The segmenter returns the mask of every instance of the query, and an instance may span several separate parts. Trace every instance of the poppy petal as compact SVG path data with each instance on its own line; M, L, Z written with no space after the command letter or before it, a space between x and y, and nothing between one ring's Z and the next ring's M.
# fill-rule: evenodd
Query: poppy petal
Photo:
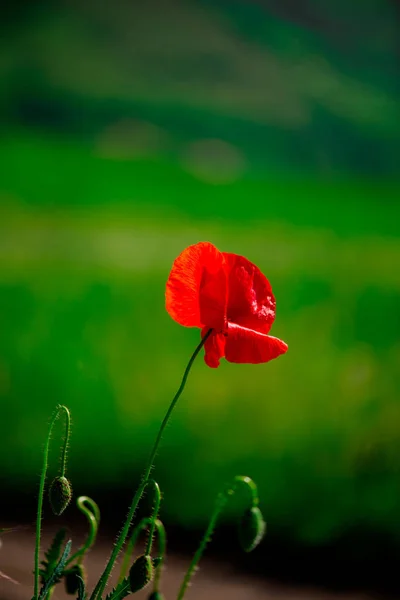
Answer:
M258 267L242 256L224 252L223 254L226 264L226 269L228 277L228 288L227 319L232 322L265 334L269 332L275 318L275 301L270 283Z
M279 339L232 323L228 323L228 336L226 337L225 352L226 360L233 363L248 363L257 364L267 362L286 352L288 348L287 344Z
M224 357L225 351L225 347L226 337L223 333L212 332L210 336L207 339L204 345L205 351L205 355L204 359L207 365L212 368L217 368L220 363L220 359ZM202 337L205 336L209 329L208 327L204 327L202 331Z
M226 303L226 275L223 268L224 262L223 256L215 246L208 242L201 242L185 249L175 260L166 285L166 310L175 321L184 326L193 327L201 327L205 325L212 327L222 328L224 319Z
M226 318L227 290L227 281L222 254L220 254L220 260L219 265L214 265L214 271L207 266L204 266L199 295L200 317L201 323L218 330L223 330L225 324Z

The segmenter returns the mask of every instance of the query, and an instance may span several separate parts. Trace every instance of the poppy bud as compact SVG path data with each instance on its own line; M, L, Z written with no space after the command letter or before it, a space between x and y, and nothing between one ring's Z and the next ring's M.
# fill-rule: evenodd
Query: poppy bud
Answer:
M157 591L153 591L148 598L148 600L165 600L165 598L163 594Z
M72 489L70 483L66 477L62 476L57 476L53 481L50 487L49 492L49 499L52 510L55 515L60 516L64 511L67 507L72 497Z
M78 593L79 589L80 579L82 579L85 583L86 579L86 574L84 569L82 565L76 564L72 568L64 573L65 581L65 587L67 594L72 595Z
M266 531L266 524L263 518L263 516L260 510L257 506L254 506L245 512L239 524L238 530L239 540L242 547L245 552L250 552L256 548L261 541Z
M154 571L153 563L151 557L148 555L141 555L136 559L131 568L129 572L129 576L130 586L131 592L134 593L142 589L153 579Z

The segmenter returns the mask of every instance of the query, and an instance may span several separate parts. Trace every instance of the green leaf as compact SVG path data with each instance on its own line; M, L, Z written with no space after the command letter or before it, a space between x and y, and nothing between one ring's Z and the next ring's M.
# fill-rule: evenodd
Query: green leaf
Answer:
M119 600L124 598L130 594L131 593L129 580L128 578L124 578L107 596L105 600Z
M59 581L68 558L70 554L72 542L69 540L66 545L62 555L59 561L55 567L52 574L43 586L39 594L38 600L44 600L53 585L54 585Z
M54 537L51 545L45 553L45 560L42 561L43 568L41 568L39 572L41 576L41 582L44 586L48 580L52 575L58 563L61 553L61 549L65 539L66 535L66 529L62 528L56 533Z

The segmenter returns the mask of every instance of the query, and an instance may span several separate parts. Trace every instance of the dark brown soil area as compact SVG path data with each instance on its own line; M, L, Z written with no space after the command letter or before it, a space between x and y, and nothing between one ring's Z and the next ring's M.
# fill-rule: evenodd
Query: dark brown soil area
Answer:
M239 574L227 563L219 563L204 559L187 594L187 600L357 600L369 600L373 597L366 594L347 594L331 593L311 588L296 589L269 583L263 579ZM32 582L34 535L31 530L20 530L3 537L0 552L0 571L19 583L14 583L4 578L0 578L0 600L30 600L33 592ZM174 600L181 581L188 564L188 559L174 555L169 557L163 573L162 587L166 600ZM100 539L96 547L87 557L87 564L89 575L89 589L91 589L102 570L109 554L110 546ZM65 600L73 596L67 596L61 584L53 594L52 600ZM147 598L151 589L135 594L138 600ZM49 534L43 534L43 548L48 546L50 539ZM119 570L114 571L115 578Z

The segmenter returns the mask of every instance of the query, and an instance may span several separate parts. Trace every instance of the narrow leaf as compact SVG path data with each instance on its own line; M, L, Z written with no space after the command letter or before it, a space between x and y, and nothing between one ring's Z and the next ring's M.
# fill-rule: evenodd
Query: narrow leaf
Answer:
M130 594L131 593L129 580L128 578L124 578L107 596L105 600L120 600L124 598Z
M55 585L61 576L66 563L71 551L72 540L69 540L66 545L60 560L54 569L51 575L44 585L40 591L38 600L44 600L53 585Z
M45 560L42 561L43 568L40 569L41 581L43 586L50 577L51 577L58 562L61 554L62 546L64 542L66 536L66 532L65 528L61 528L55 535L51 544L49 548L45 553Z

